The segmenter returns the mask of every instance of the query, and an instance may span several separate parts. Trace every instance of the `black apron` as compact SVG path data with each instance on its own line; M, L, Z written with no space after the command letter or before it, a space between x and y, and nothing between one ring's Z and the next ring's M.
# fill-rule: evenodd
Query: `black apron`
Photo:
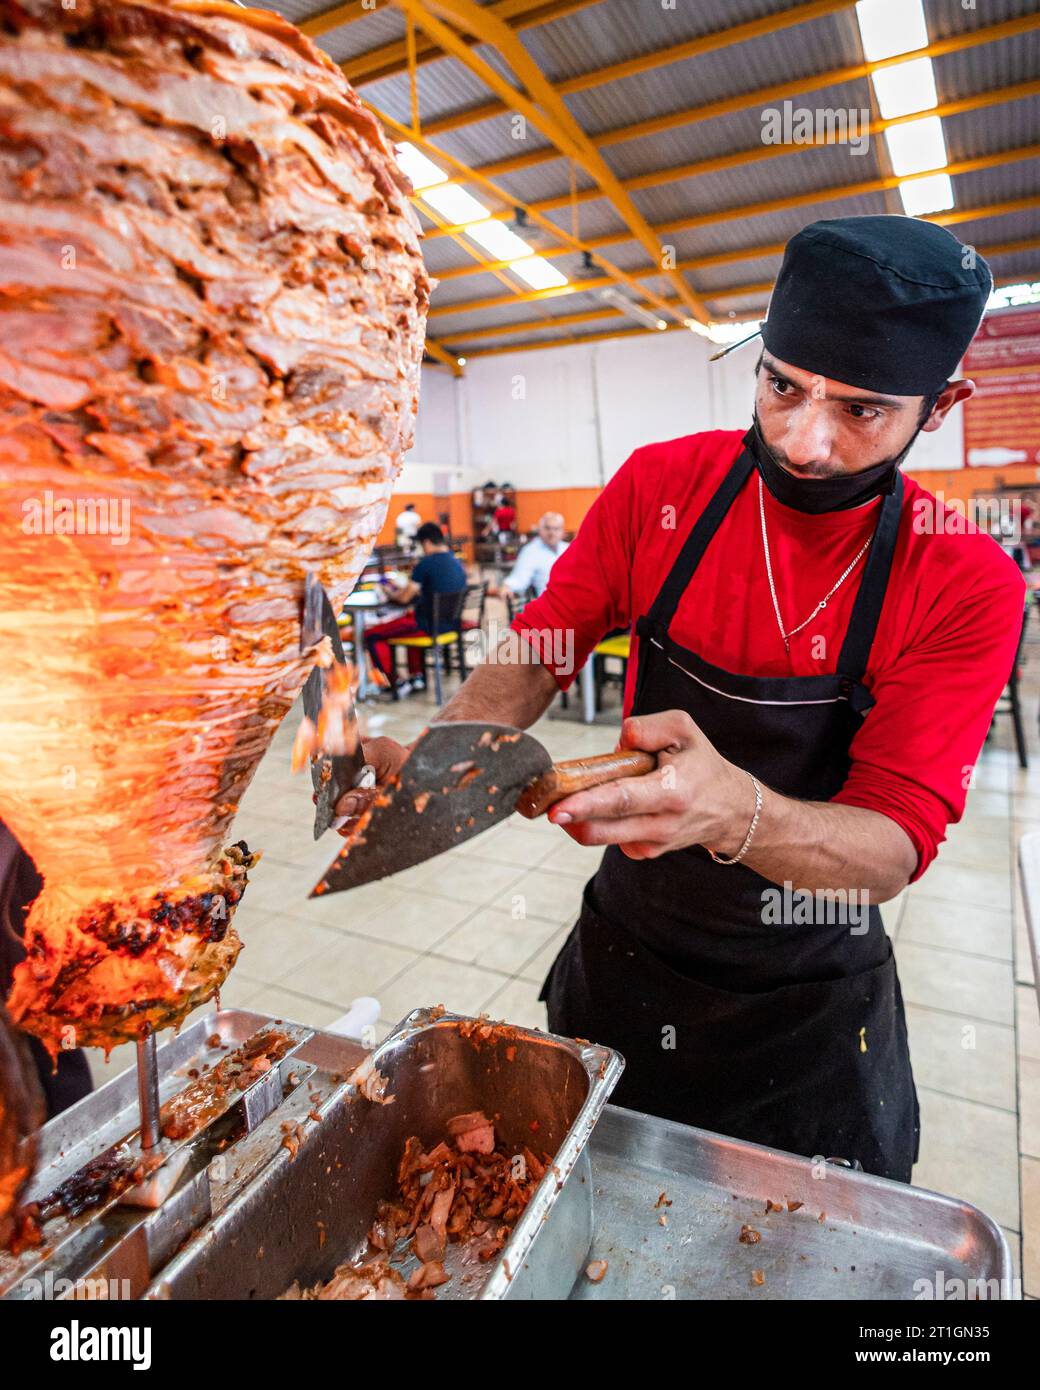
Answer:
M877 907L856 907L852 921L830 900L784 891L744 865L720 866L699 846L636 862L611 845L585 891L582 913L543 985L551 1031L615 1046L628 1062L613 1098L617 1104L798 1154L845 1160L882 1176L908 1181L918 1152L919 1117L896 967ZM862 683L890 574L903 496L902 476L883 502L835 674L760 679L719 669L670 639L669 624L705 550L755 464L745 448L694 526L648 614L638 619L639 653L633 715L685 709L723 756L781 794L823 802L836 795L849 774L851 740L874 701Z

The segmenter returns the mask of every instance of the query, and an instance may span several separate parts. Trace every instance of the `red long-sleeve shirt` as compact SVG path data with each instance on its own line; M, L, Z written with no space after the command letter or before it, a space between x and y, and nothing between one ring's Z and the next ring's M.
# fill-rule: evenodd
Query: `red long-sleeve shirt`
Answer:
M906 476L901 524L889 584L864 682L877 702L852 741L849 778L834 800L884 813L903 828L918 850L918 877L933 859L949 824L963 813L970 776L986 734L995 703L1010 674L1022 621L1025 584L1015 564L994 541ZM627 627L648 611L688 534L740 450L741 433L717 430L644 447L634 453L593 504L575 540L554 565L547 590L514 620L566 690L596 643L612 628ZM732 673L760 676L805 676L834 672L864 567L865 557L817 617L793 637L789 656L778 629L763 554L757 473L751 474L707 549L679 605L670 629L673 640ZM786 630L807 618L873 531L879 505L812 516L785 507L763 490L774 579ZM562 660L559 635L553 646L537 637L538 631L573 633L573 666ZM639 644L634 636L625 694L625 713L631 706Z

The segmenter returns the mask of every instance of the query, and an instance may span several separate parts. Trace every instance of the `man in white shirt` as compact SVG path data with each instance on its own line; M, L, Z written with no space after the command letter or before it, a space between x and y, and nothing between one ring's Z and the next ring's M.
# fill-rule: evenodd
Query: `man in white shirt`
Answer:
M568 544L564 539L564 518L560 513L546 512L537 523L537 534L521 548L514 566L500 590L488 592L504 593L507 589L512 595L522 595L533 589L536 596L540 596L546 587L553 564L567 548Z
M407 504L397 517L395 523L395 533L397 545L402 549L409 551L415 549L415 539L417 531L422 524L422 519L414 504Z

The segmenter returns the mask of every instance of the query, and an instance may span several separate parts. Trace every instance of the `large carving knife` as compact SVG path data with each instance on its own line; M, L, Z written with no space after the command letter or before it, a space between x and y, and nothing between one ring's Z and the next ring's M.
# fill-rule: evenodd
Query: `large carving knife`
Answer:
M365 764L353 701L348 698L346 751L321 751L310 764L315 797L315 816L313 832L315 841L327 830L335 817L335 805L343 793L361 784L364 778ZM301 648L306 651L318 643L323 635L329 637L334 657L341 668L346 664L337 620L324 587L314 573L308 573L306 583ZM304 714L317 728L330 679L328 670L316 666L309 675L302 691Z
M311 897L352 888L395 874L455 847L519 811L531 819L571 793L624 777L646 775L657 766L654 755L636 750L554 764L546 749L532 736L510 727L467 722L432 724L415 744L395 783L379 790L371 807L360 819L358 828L312 892Z

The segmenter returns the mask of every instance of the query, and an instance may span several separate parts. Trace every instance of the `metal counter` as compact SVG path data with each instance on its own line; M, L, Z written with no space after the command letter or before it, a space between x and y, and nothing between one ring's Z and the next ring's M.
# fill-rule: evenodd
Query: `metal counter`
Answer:
M988 1216L968 1204L921 1189L791 1155L608 1105L594 1131L590 1143L595 1220L590 1262L607 1261L607 1272L597 1284L580 1275L570 1295L571 1299L910 1300L921 1297L1013 1298L1011 1255L1003 1232ZM760 1236L757 1242L741 1243L744 1227Z

